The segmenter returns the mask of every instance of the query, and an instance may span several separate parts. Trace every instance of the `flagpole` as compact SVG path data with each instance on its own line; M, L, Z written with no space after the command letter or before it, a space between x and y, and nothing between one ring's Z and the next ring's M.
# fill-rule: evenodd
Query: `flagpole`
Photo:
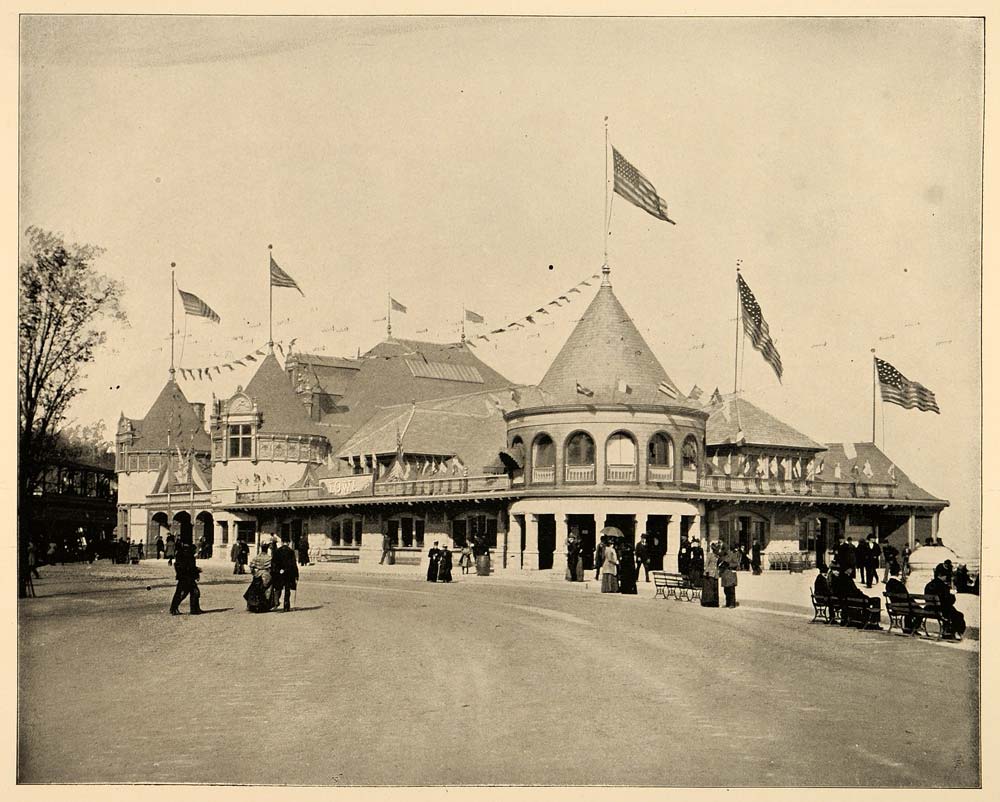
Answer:
M461 342L464 343L466 338L465 325L466 310L463 304L462 312L461 325Z
M606 265L608 261L608 230L609 224L608 215L609 193L608 147L609 142L608 125L608 117L604 116L605 142L605 197L603 226L604 238L604 264Z
M269 339L268 344L269 352L273 353L273 282L271 278L270 267L270 263L272 259L271 252L273 245L269 243L268 247L269 253L268 273L269 295Z
M739 344L741 317L741 308L739 288L739 284L737 281L737 305L736 328L736 334L734 356L734 396L738 391L738 386ZM740 269L737 265L737 274L740 275Z
M391 339L391 296L391 289L387 294L387 338Z
M876 354L875 348L871 348L871 352L873 356L873 381L872 404L872 443L875 444L876 440L876 396L877 374L877 366L875 352ZM884 431L883 433L883 446L884 444Z
M171 329L170 333L171 349L171 356L169 373L170 381L175 382L174 347L174 337L175 323L174 310L176 290L175 279L175 271L176 263L171 261Z

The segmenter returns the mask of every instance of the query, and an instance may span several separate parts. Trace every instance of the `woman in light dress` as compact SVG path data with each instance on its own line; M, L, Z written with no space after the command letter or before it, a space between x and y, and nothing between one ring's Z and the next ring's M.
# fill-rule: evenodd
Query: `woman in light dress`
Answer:
M600 568L601 574L601 593L619 593L618 574L619 557L613 539L609 538L603 554L603 562Z

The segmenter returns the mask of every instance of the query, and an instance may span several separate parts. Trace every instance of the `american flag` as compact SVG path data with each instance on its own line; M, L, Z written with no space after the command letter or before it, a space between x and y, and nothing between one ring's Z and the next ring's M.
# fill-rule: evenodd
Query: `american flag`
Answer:
M892 365L885 361L875 357L875 361L881 395L884 402L894 403L908 409L916 408L922 411L931 411L940 414L934 393L918 383L909 380Z
M297 289L304 298L304 294L293 278L279 266L271 255L270 260L270 282L272 287L284 287Z
M186 314L208 318L214 322L220 323L220 319L219 315L197 296L192 293L186 292L178 288Z
M769 327L762 314L760 306L751 290L741 274L738 274L738 289L743 313L742 318L744 331L750 338L755 349L761 352L766 361L772 366L780 382L783 370L780 356L769 333Z
M667 202L660 197L652 183L647 179L626 159L612 146L614 165L614 191L630 202L657 218L673 224L677 224L667 216Z

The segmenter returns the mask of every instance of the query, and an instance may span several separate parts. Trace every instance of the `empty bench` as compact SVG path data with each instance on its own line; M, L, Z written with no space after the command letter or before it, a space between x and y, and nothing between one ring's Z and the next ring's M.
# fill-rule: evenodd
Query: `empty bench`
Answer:
M701 587L692 585L686 576L678 573L670 573L662 571L652 571L655 590L654 598L661 597L665 599L672 596L674 599L692 601L701 597Z

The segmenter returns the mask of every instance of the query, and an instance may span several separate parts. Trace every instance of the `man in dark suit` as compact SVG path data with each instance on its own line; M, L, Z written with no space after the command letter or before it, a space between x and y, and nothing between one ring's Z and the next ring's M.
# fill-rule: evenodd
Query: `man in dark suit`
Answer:
M905 585L899 578L900 568L898 565L890 565L888 569L890 576L886 581L885 586L885 595L895 602L906 602L909 598L909 594ZM908 615L904 617L902 629L904 633L909 634L913 632L917 624L917 618Z
M878 570L882 550L877 541L874 534L870 534L867 539L868 543L869 556L868 563L868 572L866 576L866 584L871 588L872 582L879 584L880 582Z
M284 592L283 609L288 612L291 608L291 591L297 589L297 581L299 574L295 551L289 545L290 538L288 534L281 534L281 546L274 551L272 558L272 574L275 591L275 607Z
M867 587L871 587L870 576L870 552L867 540L861 539L855 548L855 563L858 573L858 577L859 581L865 582Z
M441 556L441 552L438 541L434 541L433 545L428 552L428 562L426 578L427 582L436 582L438 577L438 572Z
M868 624L876 624L880 609L880 600L876 598L871 598L864 594L856 585L853 579L844 571L834 566L831 571L830 589L842 604L841 624L845 626L849 625L861 628ZM868 609L863 612L850 608L844 604L849 599L862 599Z
M946 629L946 637L960 640L966 629L966 622L963 614L954 608L956 597L951 593L948 583L948 570L942 563L935 568L934 577L925 587L924 594L938 597L943 616L948 623Z
M174 562L177 584L170 608L170 615L180 615L179 606L186 596L190 596L190 615L197 615L203 612L200 607L200 592L197 583L201 571L196 564L196 554L190 533L182 534L176 547Z
M687 535L681 535L678 552L678 573L685 576L689 574L690 560L690 546Z
M850 577L854 577L856 561L856 553L855 546L851 537L847 537L838 547L837 552L837 559L840 568L840 572Z

